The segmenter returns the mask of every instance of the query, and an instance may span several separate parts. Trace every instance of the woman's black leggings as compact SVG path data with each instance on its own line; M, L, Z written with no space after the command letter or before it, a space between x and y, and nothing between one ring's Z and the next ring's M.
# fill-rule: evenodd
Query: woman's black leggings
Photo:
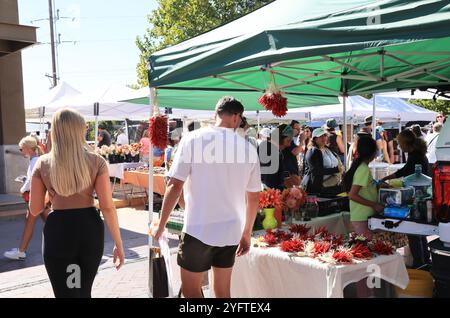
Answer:
M104 246L104 225L97 209L93 207L89 208L68 210L56 210L49 214L44 228L43 247L43 253L45 266L56 298L90 298L92 286L99 266L102 258Z

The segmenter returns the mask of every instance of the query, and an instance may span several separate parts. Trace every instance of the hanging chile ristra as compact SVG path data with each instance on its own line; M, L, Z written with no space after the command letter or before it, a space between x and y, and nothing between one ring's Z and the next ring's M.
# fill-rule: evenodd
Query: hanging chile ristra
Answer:
M283 96L282 92L276 84L274 80L273 74L271 72L271 80L269 86L266 91L257 101L267 110L272 112L274 116L279 117L284 117L287 113L287 98Z
M153 146L158 148L162 150L166 149L168 144L168 120L167 116L162 115L158 113L149 119L149 137L151 142Z

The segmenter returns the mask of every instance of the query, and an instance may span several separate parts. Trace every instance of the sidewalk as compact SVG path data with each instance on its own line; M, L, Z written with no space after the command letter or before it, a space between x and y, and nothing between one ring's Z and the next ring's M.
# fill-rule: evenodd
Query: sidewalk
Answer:
M92 297L99 298L111 298L148 297L148 240L147 233L148 211L127 208L118 210L119 221L125 250L125 265L118 271L113 267L112 256L113 243L109 235L105 235L105 250L98 274L94 282ZM1 235L0 246L0 298L50 298L54 297L42 259L41 245L42 221L37 222L32 243L27 253L27 259L23 261L13 261L3 258L3 252L8 249L17 246L23 227L23 219L14 220L0 220L0 231ZM175 236L170 241L172 256L172 272L174 276L173 280L176 293L179 289L180 283L179 269L176 263L176 252L177 240Z

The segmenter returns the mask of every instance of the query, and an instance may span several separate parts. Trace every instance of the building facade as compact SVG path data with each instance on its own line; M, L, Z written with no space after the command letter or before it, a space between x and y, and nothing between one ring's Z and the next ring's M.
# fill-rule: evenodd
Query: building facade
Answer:
M17 144L25 134L25 119L23 85L22 70L21 50L36 43L36 28L19 24L18 4L16 0L0 0L0 193L16 193L21 185L13 180L18 176L26 174L27 163L26 159L21 155Z

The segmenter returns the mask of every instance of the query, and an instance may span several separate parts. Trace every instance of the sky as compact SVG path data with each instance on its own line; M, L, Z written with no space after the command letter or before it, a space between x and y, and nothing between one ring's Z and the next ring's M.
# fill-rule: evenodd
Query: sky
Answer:
M62 43L58 47L59 76L61 81L65 81L80 91L85 92L112 84L128 85L137 83L136 66L139 60L139 51L135 44L136 36L143 35L148 27L147 16L157 5L156 0L53 0L60 17L56 25L57 29L56 36L60 33ZM22 51L24 90L25 104L30 103L50 89L52 80L44 75L52 73L50 40L49 15L48 0L18 0L20 24L38 26L37 39L40 44L35 45Z

